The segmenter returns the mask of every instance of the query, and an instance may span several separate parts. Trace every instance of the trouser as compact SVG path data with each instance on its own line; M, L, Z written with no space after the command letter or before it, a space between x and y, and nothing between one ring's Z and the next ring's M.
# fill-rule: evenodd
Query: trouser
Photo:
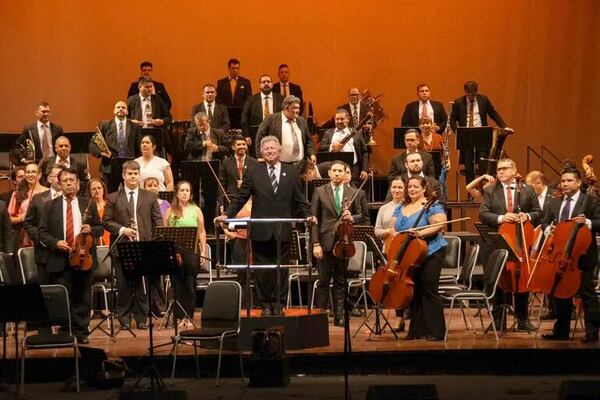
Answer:
M280 296L278 300L276 295L277 281L277 269L269 269L257 268L254 272L254 277L259 301L264 306L275 307L278 301L280 306L284 304L287 294L287 290L289 270L286 268L281 268L280 273L279 285L280 289ZM269 240L265 241L252 241L254 261L255 265L273 265L277 264L277 242L273 237ZM289 264L290 242L281 241L281 264Z
M178 301L181 306L182 307L176 306L174 311L176 318L180 319L184 318L183 310L189 317L193 319L196 302L196 277L199 271L200 260L198 255L190 252L184 252L182 255L182 266L178 269L176 273L171 276L173 284L173 291L174 299Z
M232 248L232 263L238 265L245 265L247 262L247 239L239 238L233 239ZM235 271L237 275L237 280L240 284L242 288L242 308L245 308L247 300L246 289L247 273L246 269L239 269ZM250 273L250 280L252 281L253 270L251 268ZM252 290L251 288L248 290Z
M578 293L581 299L584 312L584 320L586 333L596 333L600 327L600 309L598 297L596 295L593 280L593 268L589 268L581 273L581 284ZM570 329L571 314L573 307L573 303L572 298L562 299L555 298L556 306L556 321L554 325L554 333L558 335L568 336Z
M93 282L93 276L91 271L78 271L73 269L68 265L63 271L49 273L49 283L62 285L67 289L69 297L70 311L73 334L80 334L87 335L91 314L91 289ZM62 327L64 330L66 327Z
M324 251L322 259L317 261L318 275L317 288L315 302L318 308L325 310L327 309L329 297L329 288L330 282L333 277L333 294L332 309L334 318L343 318L345 290L346 281L345 283L344 273L347 268L348 260L340 259L334 256L332 251Z
M132 313L137 323L145 323L147 319L148 307L147 295L144 291L142 279L130 273L124 274L122 266L118 258L114 257L112 259L116 275L118 292L117 303L117 312L121 321L125 323L130 323L131 318Z

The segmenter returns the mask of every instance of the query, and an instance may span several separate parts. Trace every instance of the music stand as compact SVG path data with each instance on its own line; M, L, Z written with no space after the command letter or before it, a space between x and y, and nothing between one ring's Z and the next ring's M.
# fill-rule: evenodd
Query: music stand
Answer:
M330 178L317 178L310 181L306 181L305 184L305 195L308 202L310 202L315 189L320 186L321 186L330 182Z
M158 194L158 199L164 200L170 203L172 200L174 196L174 192L172 191L159 191Z
M398 127L394 128L394 149L406 149L405 140L404 142L404 137L406 133L409 129L412 129L416 130L420 133L422 132L421 131L419 127L413 127L405 126L403 127Z
M218 184L217 182L218 178L218 173L220 166L220 160L212 160L208 161L181 161L181 171L182 179L191 183L192 187L192 193L198 194L196 202L200 207L201 203L200 199L204 198L204 206L201 207L206 222L205 227L208 233L214 233L213 219L217 214L216 210L217 206Z
M243 107L235 106L227 106L228 116L229 116L230 124L231 129L241 129L241 116Z
M317 160L317 164L326 162L341 161L352 167L355 153L353 152L337 152L321 151L316 154Z
M111 171L108 184L108 189L109 193L117 191L120 184L122 180L122 169L123 165L126 161L133 160L133 157L115 157L110 159Z
M442 153L443 152L435 150L437 151L431 151L427 153L431 155L431 156L433 160L435 178L438 179L442 171Z
M471 162L472 164L473 171L476 171L476 167L478 163L478 155L487 153L493 147L493 127L458 127L456 131L457 138L456 141L456 146L460 153L460 161L465 164L469 161L469 157L466 155L473 155Z
M173 241L134 241L132 242L124 242L118 243L118 250L124 275L139 277L149 277L149 288L155 278L161 275L170 275L176 272L178 267L176 262L175 251L175 246ZM151 390L155 391L155 385L158 385L159 389L164 389L165 385L161 377L155 364L154 356L153 335L153 327L151 307L152 301L152 290L147 289L148 303L149 352L150 358L150 362L134 385L133 390L137 389L143 378L148 375L151 382Z
M153 137L155 141L156 145L156 153L161 155L165 159L165 150L163 140L163 129L159 127L150 127L146 128L141 128L141 137L149 135Z

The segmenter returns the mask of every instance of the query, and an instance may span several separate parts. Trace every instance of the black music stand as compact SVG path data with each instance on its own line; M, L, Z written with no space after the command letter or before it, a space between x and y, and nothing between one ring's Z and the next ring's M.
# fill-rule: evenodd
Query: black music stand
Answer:
M353 152L329 152L327 151L323 152L321 151L316 154L317 160L317 164L325 163L326 162L341 161L352 167L355 153Z
M205 227L208 233L214 233L214 226L212 222L218 214L217 211L218 203L217 199L218 191L218 175L220 164L220 160L211 160L209 161L181 161L181 171L182 179L191 183L192 187L192 193L197 194L196 202L202 209L203 214L206 222ZM204 205L202 205L201 199L204 199Z
M398 127L394 128L394 141L393 141L395 150L396 149L406 149L405 140L404 142L404 137L406 133L409 129L413 129L418 131L420 133L421 131L419 127L413 127L405 126L403 127Z
M243 108L244 107L234 106L227 106L228 116L229 116L230 124L231 129L241 129L241 116Z
M150 388L154 392L156 384L161 391L166 387L159 373L154 360L153 329L152 314L150 305L152 304L152 290L150 290L153 280L162 275L172 275L178 268L175 255L175 244L171 241L134 241L130 242L118 243L118 250L124 275L149 278L149 287L147 291L148 301L149 354L150 358L149 364L134 385L133 390L138 389L139 384L146 375L150 378L151 384Z
M163 141L163 129L159 127L150 127L146 128L141 128L141 137L149 135L153 137L155 141L156 145L156 153L162 157L166 159L166 154L165 147Z
M71 154L78 153L82 154L89 153L88 146L91 141L91 139L96 132L92 131L80 131L76 132L69 132L64 135L69 139L71 146Z
M493 127L458 127L456 133L457 137L456 142L456 146L460 153L460 158L459 163L463 163L466 164L470 162L472 165L473 171L477 171L477 166L479 162L480 155L487 154L493 145Z
M174 192L172 191L159 191L158 194L158 199L164 200L170 203L172 200L174 196Z
M310 181L306 181L305 184L305 195L308 202L310 202L315 189L320 186L321 186L330 182L330 178L317 178Z
M122 169L123 165L126 161L133 160L133 157L115 157L110 159L111 171L109 178L108 187L108 192L111 193L117 191L122 181Z

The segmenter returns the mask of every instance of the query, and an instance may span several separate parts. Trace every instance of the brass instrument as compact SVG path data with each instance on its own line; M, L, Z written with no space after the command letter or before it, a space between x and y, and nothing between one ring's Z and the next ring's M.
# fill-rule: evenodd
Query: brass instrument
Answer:
M28 129L28 138L26 138L24 143L17 143L16 147L14 150L14 154L12 154L11 162L16 165L23 165L29 162L34 162L36 158L35 144L34 144L32 131Z
M96 132L92 135L91 140L97 147L100 153L103 154L110 154L111 152L101 132L97 126L96 128Z
M368 89L364 89L362 98L365 99L364 103L368 110L367 117L366 115L365 119L370 120L371 129L369 133L369 140L366 146L378 146L374 138L374 127L388 118L379 102L384 95L385 94L380 94L376 96L370 96ZM360 121L359 127L367 121Z
M514 132L510 129L494 127L493 130L492 142L493 144L490 150L489 154L487 158L481 158L481 161L487 161L487 166L486 173L489 175L494 175L496 168L497 161L502 158L506 157L504 150L502 148L505 140L507 136Z

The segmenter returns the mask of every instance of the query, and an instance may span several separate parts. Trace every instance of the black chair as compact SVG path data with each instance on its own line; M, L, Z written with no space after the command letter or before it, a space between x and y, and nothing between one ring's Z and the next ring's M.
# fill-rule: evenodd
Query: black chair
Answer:
M175 377L178 346L180 341L193 342L197 378L199 375L199 366L197 348L197 341L219 340L219 351L216 384L217 387L219 384L223 342L226 337L236 337L237 341L241 375L244 381L242 358L239 336L241 324L241 296L242 290L240 284L235 281L213 281L207 287L201 314L201 328L183 331L174 337L172 379Z
M11 253L0 253L0 283L5 284L22 284L21 279L14 279L15 267L14 260Z
M116 290L116 283L111 286L111 280L114 279L111 274L111 257L107 257L102 263L102 261L108 253L109 246L97 246L96 249L97 253L98 267L94 269L93 274L92 299L92 304L94 304L93 299L94 294L101 293L102 295L104 307L101 311L107 316L109 313L109 305L108 296L112 289ZM106 323L110 323L108 319ZM92 313L95 311L93 308Z
M442 267L440 278L440 283L455 283L460 273L461 249L461 239L458 237L450 234L443 237L448 243L446 254Z
M60 331L57 333L40 333L29 335L24 337L22 347L21 372L21 396L24 392L25 368L26 351L28 350L72 347L75 360L75 371L77 392L80 392L79 371L78 348L77 338L72 334L70 308L67 289L61 285L42 285L41 288L49 318L36 324L49 327L58 326L69 329L66 331Z
M38 276L38 272L37 265L35 261L34 247L25 247L18 250L18 260L23 284L35 283L39 283Z

